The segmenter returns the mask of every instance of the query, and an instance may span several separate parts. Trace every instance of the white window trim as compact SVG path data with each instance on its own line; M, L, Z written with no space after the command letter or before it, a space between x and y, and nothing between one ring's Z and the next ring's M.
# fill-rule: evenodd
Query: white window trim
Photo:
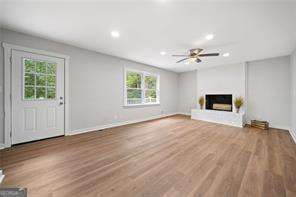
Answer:
M148 106L159 105L160 105L160 78L159 74L154 73L141 70L126 68L124 68L124 79L123 83L124 89L124 106L127 107ZM145 76L149 75L150 76L155 76L157 80L156 89L157 98L157 102L153 103L145 103L143 102L145 98L144 94L146 93L142 94L142 99L141 97L142 103L140 104L128 104L127 101L127 95L126 78L126 73L129 72L134 72L141 73L142 75L141 80L141 90L144 90L145 93L145 86L144 88L145 83L143 82L145 78Z

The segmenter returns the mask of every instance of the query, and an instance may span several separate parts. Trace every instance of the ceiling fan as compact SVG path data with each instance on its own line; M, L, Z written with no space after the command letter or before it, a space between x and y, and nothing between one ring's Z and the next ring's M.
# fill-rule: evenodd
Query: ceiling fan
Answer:
M182 62L186 60L189 60L189 63L197 62L197 63L201 62L200 56L201 57L218 56L219 56L219 53L214 53L200 54L203 50L204 49L196 48L197 49L193 49L189 50L189 54L187 55L171 55L174 57L187 57L176 62L178 63Z

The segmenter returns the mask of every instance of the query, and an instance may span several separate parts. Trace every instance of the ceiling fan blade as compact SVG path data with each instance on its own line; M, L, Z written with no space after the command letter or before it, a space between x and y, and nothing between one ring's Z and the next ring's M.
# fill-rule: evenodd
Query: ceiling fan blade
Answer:
M212 56L219 56L219 53L209 53L207 54L200 54L197 56L201 57Z
M171 55L174 57L188 57L188 55Z
M198 54L204 50L200 48L198 50Z
M202 61L198 58L197 57L195 61L198 63Z
M191 49L189 50L190 54L198 54L202 52L204 50L200 48L194 48L196 49Z
M182 59L176 62L177 63L179 63L185 60L189 59L190 58L186 58Z

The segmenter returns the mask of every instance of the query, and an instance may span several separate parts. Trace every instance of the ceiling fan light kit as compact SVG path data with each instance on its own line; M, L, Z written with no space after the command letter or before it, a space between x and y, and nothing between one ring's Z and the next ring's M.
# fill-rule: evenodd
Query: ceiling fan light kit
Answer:
M171 55L174 57L187 57L180 60L176 62L179 63L180 63L186 60L190 60L188 61L187 62L191 63L195 62L197 63L201 62L201 59L198 57L208 57L219 56L219 53L210 53L202 54L200 53L204 50L203 49L198 48L194 49L191 49L189 50L189 54L187 55Z

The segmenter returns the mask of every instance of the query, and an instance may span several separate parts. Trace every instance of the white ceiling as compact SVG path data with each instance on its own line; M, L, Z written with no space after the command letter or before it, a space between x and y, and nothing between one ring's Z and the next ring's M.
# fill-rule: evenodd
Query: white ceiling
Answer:
M296 3L279 1L273 2L258 3L254 0L249 2L232 3L227 1L223 3L215 1L198 3L169 0L139 1L134 2L121 0L117 2L113 0L108 3L100 1L84 3L67 1L63 3L55 1L49 2L44 0L40 3L24 1L8 1L2 2L2 27L41 37L100 52L124 58L178 72L182 72L200 68L260 59L291 54L292 50L296 48ZM207 52L229 52L230 56L226 58L221 56L204 58L202 63L194 63L189 65L174 63L179 59L171 56L173 54L184 54L189 48L205 48ZM118 30L121 35L116 40L109 35L111 30ZM213 40L208 41L203 37L210 33L215 35ZM165 56L160 55L160 51L167 51Z

